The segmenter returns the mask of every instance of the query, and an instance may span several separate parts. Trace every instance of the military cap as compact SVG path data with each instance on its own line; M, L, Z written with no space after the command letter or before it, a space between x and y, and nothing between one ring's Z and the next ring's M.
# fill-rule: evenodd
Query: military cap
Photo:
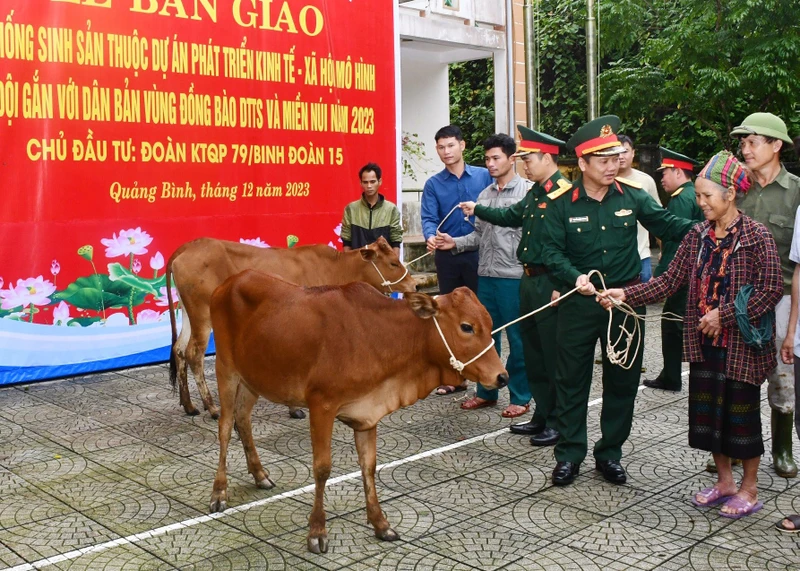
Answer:
M751 114L745 118L741 125L737 126L730 134L733 136L745 136L755 134L773 138L792 144L793 142L789 136L785 122L774 114L761 112Z
M535 131L525 126L520 125L517 127L520 134L520 140L517 151L513 156L523 156L532 153L546 153L557 156L561 148L565 147L565 142L543 133Z
M613 115L606 115L595 119L580 127L567 143L567 147L575 152L578 157L593 155L608 156L622 154L625 150L619 141L616 134L619 129L620 119Z
M661 154L661 166L656 170L663 170L667 168L677 168L692 171L699 163L693 159L664 147L659 147Z

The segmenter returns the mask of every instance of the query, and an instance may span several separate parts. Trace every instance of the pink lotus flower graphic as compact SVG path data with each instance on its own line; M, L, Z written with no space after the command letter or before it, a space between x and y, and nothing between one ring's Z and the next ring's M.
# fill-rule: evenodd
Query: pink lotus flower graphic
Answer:
M168 307L169 305L167 295L167 288L163 286L159 288L160 295L154 299L156 299L156 305L162 307ZM172 286L171 291L173 303L177 303L179 299L178 290Z
M258 237L254 239L248 239L240 238L239 242L245 244L261 248L270 248L270 245L264 242Z
M54 259L51 264L51 270L50 268L51 273L53 276L57 276L60 272L61 268L59 263L58 261Z
M160 321L162 315L160 312L149 309L145 309L138 313L136 320L136 324L154 323Z
M54 285L48 280L44 280L42 275L35 278L18 279L16 286L13 286L6 290L0 290L0 296L3 300L0 308L8 310L13 308L30 306L47 305L50 301L49 297L56 289Z
M69 306L66 302L62 301L54 308L53 314L53 325L67 325L70 318L69 311Z
M159 250L150 260L150 265L151 269L155 270L156 272L164 267L165 261L163 256Z
M139 227L133 229L121 230L118 237L115 232L110 239L105 238L100 241L106 248L106 257L111 258L125 256L141 255L147 253L147 246L152 242L153 238Z

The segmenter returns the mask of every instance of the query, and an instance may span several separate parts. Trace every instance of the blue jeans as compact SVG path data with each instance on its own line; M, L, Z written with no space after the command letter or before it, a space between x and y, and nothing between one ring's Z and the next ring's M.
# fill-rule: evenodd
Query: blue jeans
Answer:
M651 258L641 259L641 269L640 278L642 283L646 283L652 279L652 265Z
M491 316L494 329L511 321L520 316L519 279L494 278L478 276L478 299L486 308ZM508 386L510 394L510 400L512 404L524 406L530 402L531 396L526 373L523 352L523 346L519 323L505 329L508 337L510 352L506 365L509 376ZM486 389L478 383L477 390L477 396L487 400L497 400L499 391ZM499 355L501 351L501 332L494 335L496 349Z

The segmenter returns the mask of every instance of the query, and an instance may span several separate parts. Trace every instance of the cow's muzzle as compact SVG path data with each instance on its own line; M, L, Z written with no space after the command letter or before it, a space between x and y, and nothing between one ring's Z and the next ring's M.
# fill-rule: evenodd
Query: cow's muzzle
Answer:
M507 386L509 381L509 375L505 372L498 375L496 385L497 383L497 388L503 388Z

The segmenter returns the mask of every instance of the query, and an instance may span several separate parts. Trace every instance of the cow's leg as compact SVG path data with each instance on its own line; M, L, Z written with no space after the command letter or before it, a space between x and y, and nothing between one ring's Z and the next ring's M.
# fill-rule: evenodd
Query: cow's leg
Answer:
M331 470L331 444L333 425L335 413L327 409L321 404L313 405L309 404L310 428L313 456L313 467L315 482L315 500L313 509L309 519L309 532L307 538L307 546L310 551L317 554L327 552L328 544L326 525L326 516L323 503L324 499L324 489Z
M192 332L191 339L187 348L187 359L190 365L195 378L196 384L205 408L215 420L219 418L219 411L213 401L205 379L204 370L204 359L211 332L210 322L210 318L205 319L196 319Z
M234 371L230 371L219 357L216 362L216 368L218 387L221 405L221 413L218 425L218 435L220 450L218 469L214 481L210 505L210 512L223 512L227 506L227 485L226 466L227 450L232 431L237 387L239 385L238 376Z
M252 474L258 487L264 489L272 489L275 484L269 478L269 473L262 467L252 436L251 414L254 406L258 399L258 395L254 393L243 383L239 383L237 394L235 410L235 422L239 436L243 446L247 462L248 472Z
M380 507L375 485L376 457L376 426L371 429L364 431L354 431L355 442L358 454L366 499L368 521L373 525L376 537L386 541L393 541L399 539L399 535L391 528Z
M188 346L191 342L192 331L190 322L186 310L184 312L181 329L179 336L173 348L173 352L175 363L178 387L179 387L180 403L187 415L196 415L200 412L192 403L188 387L188 373L187 350Z

